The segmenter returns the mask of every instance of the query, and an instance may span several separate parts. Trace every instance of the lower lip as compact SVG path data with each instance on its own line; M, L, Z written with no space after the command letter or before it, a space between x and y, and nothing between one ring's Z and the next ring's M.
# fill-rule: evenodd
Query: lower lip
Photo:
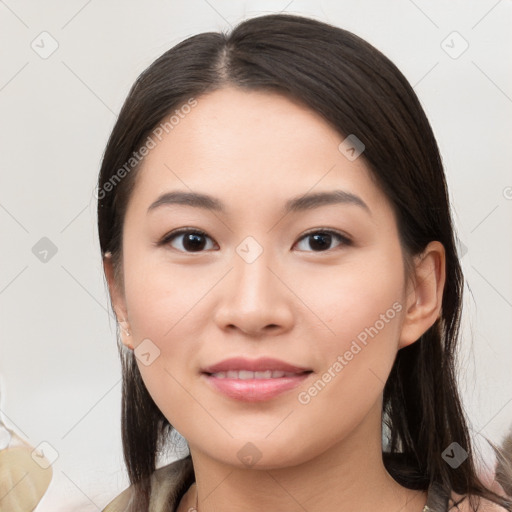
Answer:
M225 395L231 398L243 401L254 402L269 400L288 390L295 388L305 380L311 373L304 373L291 377L286 377L267 379L246 379L218 378L211 375L203 373L203 375L211 386Z

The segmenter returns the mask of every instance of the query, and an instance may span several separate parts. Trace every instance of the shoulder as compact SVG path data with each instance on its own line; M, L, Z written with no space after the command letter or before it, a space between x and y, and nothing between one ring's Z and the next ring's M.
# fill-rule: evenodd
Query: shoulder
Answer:
M471 506L469 500L472 495L464 496L453 493L452 496L452 502L456 503L456 505L452 505L449 509L449 512L475 512ZM504 512L506 509L491 501L480 497L475 497L475 502L477 499L478 507L478 512Z
M151 497L150 510L155 512L166 509L170 501L174 504L177 498L177 495L184 483L190 479L190 475L193 471L190 456L188 456L155 470L151 477ZM121 493L104 508L102 512L125 512L131 510L134 498L134 489L131 485Z

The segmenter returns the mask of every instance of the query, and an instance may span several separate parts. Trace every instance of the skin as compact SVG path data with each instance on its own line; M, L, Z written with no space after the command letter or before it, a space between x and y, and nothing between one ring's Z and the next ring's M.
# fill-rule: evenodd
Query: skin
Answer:
M445 253L440 242L431 242L422 254L413 259L414 273L406 277L396 221L389 200L376 185L362 157L350 162L337 148L344 138L318 115L301 104L275 93L246 91L229 87L198 98L198 105L151 150L140 169L123 224L123 283L115 282L111 259L107 255L104 265L115 312L123 327L122 342L133 349L148 337L161 353L148 367L138 361L142 377L153 399L173 426L188 440L197 479L180 504L180 512L194 506L198 491L200 511L358 511L422 511L427 493L407 490L393 480L382 465L381 418L383 388L398 350L416 341L439 317L445 276ZM314 371L300 386L265 402L246 403L229 398L209 387L200 374L201 368L236 355L251 358L268 355ZM307 405L298 401L299 392L308 390L349 347L358 334L373 324L397 302L401 308ZM282 214L283 205L290 197L335 189L346 190L360 197L372 212L352 204L326 205L307 211ZM182 205L168 205L146 212L161 193L173 190L203 192L224 201L227 214ZM202 252L188 252L182 235L164 245L156 245L170 232L186 226L207 232ZM245 261L235 250L248 235L254 238L264 251L252 264ZM306 231L337 230L353 241L347 245L333 237L321 251ZM262 457L253 465L245 465L236 454L250 441Z

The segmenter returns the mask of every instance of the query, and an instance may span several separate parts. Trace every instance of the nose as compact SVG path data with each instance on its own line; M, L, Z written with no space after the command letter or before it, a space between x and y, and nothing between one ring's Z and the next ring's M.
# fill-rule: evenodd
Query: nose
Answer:
M232 331L238 330L249 336L256 337L281 334L292 328L293 322L293 301L294 295L286 285L286 280L277 267L270 261L269 252L264 251L256 260L249 263L235 253L233 260L233 269L226 277L219 291L220 298L214 316L215 321L219 328Z

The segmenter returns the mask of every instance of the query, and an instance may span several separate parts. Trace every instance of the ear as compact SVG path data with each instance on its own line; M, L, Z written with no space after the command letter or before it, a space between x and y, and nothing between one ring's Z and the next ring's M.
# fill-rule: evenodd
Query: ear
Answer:
M399 349L407 346L418 340L435 322L439 318L441 311L444 286L446 277L445 272L445 248L438 240L429 243L421 255L414 257L414 274L409 280L406 298L406 310L399 342Z
M121 337L122 344L131 349L133 349L130 326L124 293L122 289L121 284L115 275L111 252L106 252L103 258L103 265L112 304L118 322L120 327Z

